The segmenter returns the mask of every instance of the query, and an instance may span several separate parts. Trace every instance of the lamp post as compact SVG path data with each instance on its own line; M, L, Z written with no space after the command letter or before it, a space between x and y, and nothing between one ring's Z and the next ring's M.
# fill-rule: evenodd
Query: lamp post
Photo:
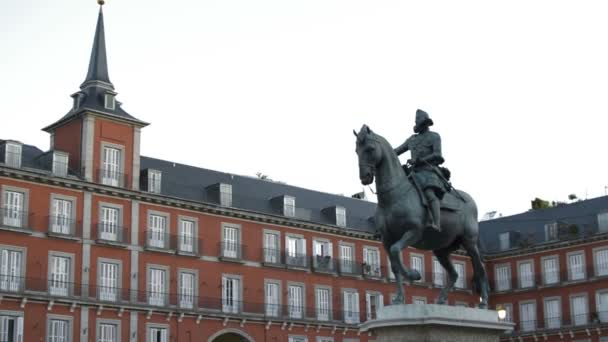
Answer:
M506 317L506 310L502 305L498 305L496 309L497 311L499 320L503 321Z

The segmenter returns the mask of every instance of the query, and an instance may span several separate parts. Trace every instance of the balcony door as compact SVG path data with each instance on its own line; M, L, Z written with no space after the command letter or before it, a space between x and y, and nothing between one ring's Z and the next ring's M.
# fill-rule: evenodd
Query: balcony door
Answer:
M70 220L72 216L72 202L67 200L59 199L53 199L53 215L51 221L51 230L53 233L62 234L66 235L71 234L70 227Z
M120 162L121 158L120 154L121 152L119 149L110 147L104 147L103 156L102 182L103 184L108 185L115 186L119 186L120 174Z
M23 212L24 194L20 192L12 191L4 191L4 224L9 226L18 227L23 227Z

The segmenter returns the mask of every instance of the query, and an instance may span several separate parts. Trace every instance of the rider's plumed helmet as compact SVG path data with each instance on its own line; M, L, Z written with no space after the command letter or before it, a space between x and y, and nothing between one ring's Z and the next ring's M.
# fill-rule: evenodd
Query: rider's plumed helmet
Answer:
M425 127L431 126L434 124L432 119L430 118L428 113L420 109L419 108L416 112L415 124L414 128L414 132L418 133L419 132Z

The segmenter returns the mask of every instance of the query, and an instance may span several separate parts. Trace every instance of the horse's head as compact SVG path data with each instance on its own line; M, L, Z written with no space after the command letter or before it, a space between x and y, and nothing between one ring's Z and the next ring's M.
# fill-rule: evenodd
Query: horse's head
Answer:
M353 132L356 137L356 152L358 156L361 183L364 185L370 185L374 180L376 168L382 157L382 152L374 134L367 125L363 125L358 134L354 129Z

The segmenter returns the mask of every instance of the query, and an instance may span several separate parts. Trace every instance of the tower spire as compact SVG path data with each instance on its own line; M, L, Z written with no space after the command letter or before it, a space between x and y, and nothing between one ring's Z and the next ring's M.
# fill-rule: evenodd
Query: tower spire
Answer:
M104 24L102 5L103 6L105 0L97 0L100 6L95 34L90 59L88 70L86 78L81 88L90 82L102 82L113 89L113 86L109 78L109 72L108 72Z

